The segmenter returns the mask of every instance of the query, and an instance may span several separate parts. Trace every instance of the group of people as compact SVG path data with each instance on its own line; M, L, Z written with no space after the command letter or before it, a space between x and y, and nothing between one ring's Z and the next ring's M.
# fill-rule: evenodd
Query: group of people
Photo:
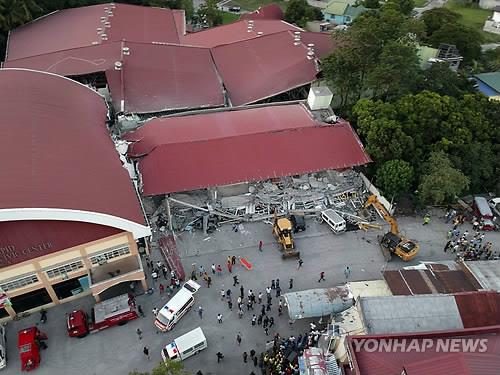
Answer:
M448 223L453 221L453 227L447 232L447 242L444 248L444 253L449 252L457 255L457 259L464 260L482 260L499 259L498 254L493 247L493 243L485 240L485 233L480 233L480 223L474 216L471 221L473 225L473 233L471 237L468 229L462 232L459 227L459 226L465 222L465 215L461 214L458 214L456 210L450 208L445 215L445 222Z

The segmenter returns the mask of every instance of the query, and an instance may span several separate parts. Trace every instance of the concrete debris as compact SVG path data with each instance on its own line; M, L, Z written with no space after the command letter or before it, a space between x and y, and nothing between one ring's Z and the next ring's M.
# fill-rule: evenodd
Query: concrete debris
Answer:
M375 218L366 215L362 207L368 196L368 190L359 174L352 170L341 172L330 170L321 172L299 176L278 178L254 183L247 183L194 191L188 193L174 194L164 199L157 205L157 209L151 214L151 201L149 198L146 211L154 232L164 227L170 228L175 232L190 231L197 229L203 230L207 235L216 230L222 224L227 223L240 224L246 221L263 221L267 223L271 222L275 211L278 216L283 216L291 214L304 214L310 216L318 216L321 211L332 207L349 222L354 224L367 223ZM244 231L243 226L237 230Z

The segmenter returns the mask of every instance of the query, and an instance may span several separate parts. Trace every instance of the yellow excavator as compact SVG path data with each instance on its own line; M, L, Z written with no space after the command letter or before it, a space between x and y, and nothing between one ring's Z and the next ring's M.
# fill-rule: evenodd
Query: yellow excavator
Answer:
M299 257L301 253L295 249L295 245L292 233L293 232L292 223L288 218L277 218L276 211L274 214L273 230L273 234L276 236L278 243L282 245L282 250L283 252L282 257L285 258L294 256Z
M373 206L383 218L391 227L391 231L382 236L379 236L379 243L382 248L397 255L404 261L408 261L414 258L417 254L419 250L419 245L414 241L408 239L400 235L397 222L378 199L376 195L371 195L365 203L364 207L365 209L371 206Z

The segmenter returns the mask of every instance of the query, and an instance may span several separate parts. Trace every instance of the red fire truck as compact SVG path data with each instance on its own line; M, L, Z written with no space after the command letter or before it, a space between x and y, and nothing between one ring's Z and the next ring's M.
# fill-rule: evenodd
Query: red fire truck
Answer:
M40 349L48 348L44 341L47 340L47 335L39 330L37 327L29 327L18 332L18 346L22 371L30 371L38 367L40 363Z
M82 310L76 310L70 313L67 317L67 329L69 337L85 337L88 333L92 333L117 325L122 325L131 320L137 319L138 315L128 295L124 294L104 301L96 304L92 310L92 315L89 320L88 315Z

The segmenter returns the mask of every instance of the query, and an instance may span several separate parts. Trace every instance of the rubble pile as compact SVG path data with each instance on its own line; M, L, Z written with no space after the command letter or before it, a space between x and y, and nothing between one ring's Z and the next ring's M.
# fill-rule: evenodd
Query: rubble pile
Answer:
M368 195L368 191L359 174L352 170L341 172L331 170L294 177L283 177L254 183L238 184L236 190L239 194L232 195L222 188L215 188L171 195L163 200L156 210L149 218L154 230L163 231L170 228L176 231L199 229L209 232L215 229L217 225L233 222L269 220L273 218L275 211L278 216L293 214L300 214L315 216L327 208L333 208L347 220L353 223L367 220L358 215ZM173 223L168 223L169 211Z

